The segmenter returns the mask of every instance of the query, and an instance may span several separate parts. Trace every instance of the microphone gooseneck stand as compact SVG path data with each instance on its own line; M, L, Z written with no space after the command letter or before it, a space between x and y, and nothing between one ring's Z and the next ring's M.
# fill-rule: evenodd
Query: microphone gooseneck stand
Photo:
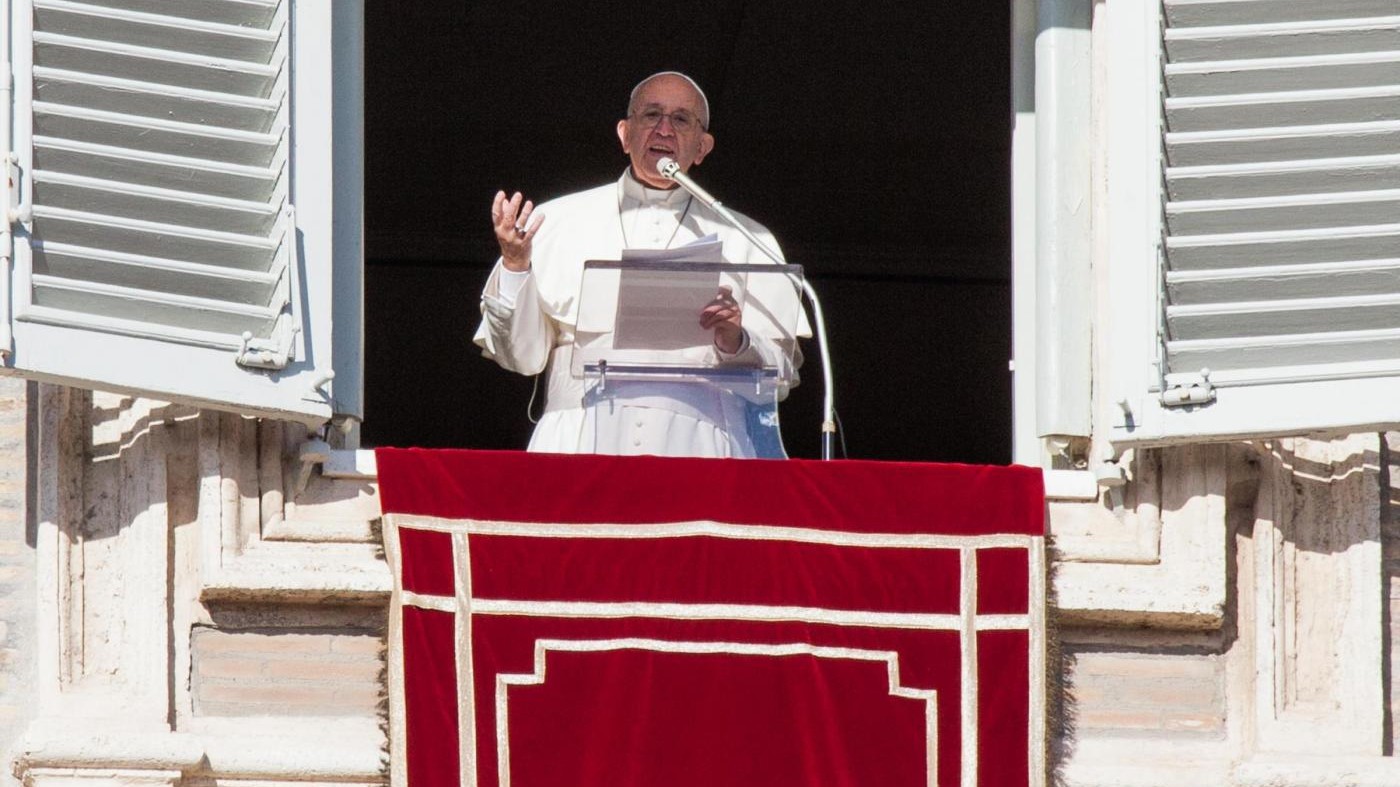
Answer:
M833 377L823 309L816 291L804 276L799 286L811 304L818 338L824 386L822 433L822 460L834 459L834 444L836 429ZM782 258L758 238L716 199L680 170L678 163L666 156L658 162L657 169L662 176L678 183L697 199L713 210L745 237L768 258L779 265L786 264Z

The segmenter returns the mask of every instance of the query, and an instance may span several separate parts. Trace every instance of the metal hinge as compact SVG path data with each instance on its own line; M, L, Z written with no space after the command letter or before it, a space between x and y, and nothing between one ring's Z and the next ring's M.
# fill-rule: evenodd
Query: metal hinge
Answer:
M270 337L254 340L252 333L245 331L241 336L241 344L235 360L239 366L275 370L285 369L294 358L297 336L301 329L299 314L301 274L300 256L296 239L295 209L289 203L282 208L280 253L276 270L280 268L274 303L281 305Z
M1163 407L1178 407L1208 404L1216 400L1216 390L1209 380L1209 369L1203 369L1198 376L1164 389L1161 394L1159 401Z
M240 366L277 370L285 369L292 358L296 335L299 330L299 326L294 325L292 315L284 312L278 316L272 335L269 340L260 340L255 343L251 332L244 332L241 337L241 347L235 359Z

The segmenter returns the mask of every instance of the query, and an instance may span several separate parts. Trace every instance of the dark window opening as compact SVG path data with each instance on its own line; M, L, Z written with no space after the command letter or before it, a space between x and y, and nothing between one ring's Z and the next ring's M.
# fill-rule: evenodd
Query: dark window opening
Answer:
M790 261L803 264L826 304L836 375L836 399L851 458L1004 463L1011 459L1009 6L1003 3L797 2L490 4L397 1L367 4L366 444L522 449L532 428L525 414L533 383L482 358L469 340L478 322L477 297L497 253L488 220L489 200L498 188L519 189L538 201L613 180L627 165L613 132L634 82L657 69L685 70L704 86L712 104L716 151L691 174L724 202L771 227ZM808 344L802 383L782 406L787 451L797 457L817 457L822 389L816 348Z

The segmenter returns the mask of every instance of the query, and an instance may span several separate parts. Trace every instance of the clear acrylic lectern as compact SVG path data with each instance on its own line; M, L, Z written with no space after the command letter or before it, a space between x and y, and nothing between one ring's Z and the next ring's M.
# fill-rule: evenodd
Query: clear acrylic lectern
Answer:
M802 266L678 261L595 261L586 261L581 283L571 373L584 382L585 444L592 452L606 454L650 454L785 458L778 426L777 405L795 379L796 334L802 314L798 295L802 281ZM723 357L713 343L713 332L700 327L701 310L725 289L739 305L750 347L735 357ZM675 426L689 423L695 421L697 435Z

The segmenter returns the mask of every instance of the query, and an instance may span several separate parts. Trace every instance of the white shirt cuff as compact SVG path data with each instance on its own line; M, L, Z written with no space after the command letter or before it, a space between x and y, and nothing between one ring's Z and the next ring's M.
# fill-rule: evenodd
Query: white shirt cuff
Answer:
M530 270L522 271L514 271L502 266L500 270L497 285L497 299L510 308L515 306L517 296L531 272Z
M740 346L732 353L727 353L716 344L715 351L721 360L731 360L743 354L749 349L751 344L749 335L747 330L741 329L741 339Z

